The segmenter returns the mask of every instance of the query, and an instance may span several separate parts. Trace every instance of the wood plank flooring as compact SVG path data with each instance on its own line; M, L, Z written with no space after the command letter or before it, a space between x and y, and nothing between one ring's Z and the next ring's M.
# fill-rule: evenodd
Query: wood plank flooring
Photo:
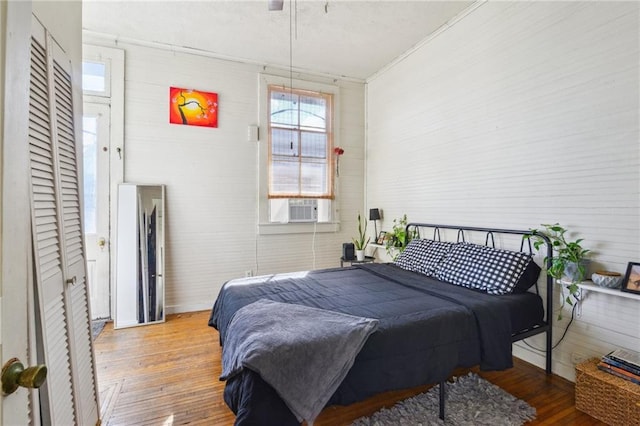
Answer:
M102 425L232 425L235 417L223 400L224 383L218 380L221 370L221 354L217 331L207 325L209 311L167 316L167 323L116 330L109 323L95 341L96 363L101 405ZM604 424L575 409L573 383L554 375L548 376L541 369L516 359L515 368L502 372L479 372L483 377L514 395L526 401L537 409L537 419L530 425L600 425ZM403 391L386 393L346 407L334 406L325 409L315 423L318 426L336 426L347 425L360 416L369 415L384 406L391 406L397 401L423 391L428 387L421 387Z

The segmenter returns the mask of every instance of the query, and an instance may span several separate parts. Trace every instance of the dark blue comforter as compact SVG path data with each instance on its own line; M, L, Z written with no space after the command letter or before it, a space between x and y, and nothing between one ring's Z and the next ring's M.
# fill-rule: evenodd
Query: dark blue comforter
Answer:
M224 285L212 310L209 325L219 330L222 346L225 341L227 327L234 313L242 307L260 299L266 299L314 307L379 320L378 329L369 338L357 357L353 366L330 400L329 404L348 404L385 391L438 382L447 378L455 368L478 365L485 370L500 370L512 367L511 335L543 320L543 311L541 299L532 293L497 296L447 284L416 273L406 271L390 264L364 264L351 267L231 280ZM249 369L226 383L224 399L236 414L236 425L294 425L299 423L272 389Z

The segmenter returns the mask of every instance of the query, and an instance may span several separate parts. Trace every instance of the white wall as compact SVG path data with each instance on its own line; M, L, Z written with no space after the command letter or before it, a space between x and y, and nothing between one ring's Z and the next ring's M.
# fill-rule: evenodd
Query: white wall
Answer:
M628 261L640 261L639 48L639 4L634 2L494 2L477 4L445 30L428 39L409 54L371 78L367 85L367 148L366 203L385 209L384 229L391 229L391 219L405 213L414 221L526 229L545 223L561 222L594 251L592 269L604 268L624 273ZM573 380L572 353L599 356L615 347L640 350L640 301L590 293L562 344L554 351L554 371ZM542 356L519 344L515 353L543 367ZM568 309L554 330L556 342L570 317ZM543 338L528 339L537 347L543 347Z
M4 85L5 75L5 66L6 62L5 51L6 29L6 3L2 2L0 5L0 25L3 29L0 32L0 100L2 100L2 107L4 111L5 97ZM0 162L3 162L4 142L4 112L0 118L0 146ZM0 273L0 354L2 354L2 327L1 323L2 317L2 310L3 277ZM0 194L0 220L2 220L3 214L2 194ZM2 247L0 244L0 264L3 264L3 258ZM0 188L3 188L3 174L0 172ZM2 402L0 399L0 420L2 417ZM0 225L0 241L3 241L2 228Z
M222 284L229 279L244 276L246 270L258 274L339 266L341 244L355 235L357 210L363 205L364 147L364 84L330 80L295 74L293 78L339 85L341 101L337 144L345 148L346 153L341 160L340 194L341 224L338 233L311 233L288 235L258 235L258 143L265 143L264 137L257 143L248 141L248 126L259 124L259 74L265 71L262 67L195 55L180 49L172 51L151 42L117 41L117 47L125 50L125 141L124 154L126 182L166 185L166 304L168 313L211 308ZM190 88L219 93L219 128L173 125L168 122L168 95L170 86ZM115 46L114 41L85 37L85 43ZM282 70L267 69L268 74L282 74ZM266 129L262 126L259 134L266 135Z

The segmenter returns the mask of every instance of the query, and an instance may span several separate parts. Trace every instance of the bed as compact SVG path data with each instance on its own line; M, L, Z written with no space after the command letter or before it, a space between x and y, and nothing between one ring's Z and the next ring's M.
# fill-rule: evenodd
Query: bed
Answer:
M532 231L411 223L406 229L417 236L393 264L370 263L337 268L232 280L224 284L212 310L209 325L219 330L223 354L224 400L236 415L236 425L299 425L303 419L310 423L322 407L335 404L346 405L386 391L444 382L456 368L479 365L482 370L503 370L512 367L511 343L536 334L547 333L546 371L551 372L552 279L546 276L546 305L539 293L537 279L540 269L533 260L527 238ZM298 372L304 367L316 376L292 377L301 383L277 382L288 368ZM520 241L520 251L495 248L495 238ZM304 410L306 401L290 401L306 391L315 407ZM465 242L466 235L484 234L484 245ZM442 241L440 231L457 233L456 242ZM441 384L440 416L444 417L444 388ZM342 364L337 367L322 364L334 357ZM315 366L305 358L317 356L319 364ZM261 351L264 357L255 362L252 356ZM552 247L547 243L548 258ZM421 238L431 231L430 238Z

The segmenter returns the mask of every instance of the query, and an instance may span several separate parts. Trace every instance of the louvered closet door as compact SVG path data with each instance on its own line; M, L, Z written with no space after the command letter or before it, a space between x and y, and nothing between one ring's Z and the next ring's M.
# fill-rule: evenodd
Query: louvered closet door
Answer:
M71 356L78 419L81 425L95 425L98 419L96 389L89 306L88 284L86 278L86 267L81 220L80 189L78 176L79 170L77 162L78 154L75 137L71 79L70 73L64 66L70 67L69 62L65 60L62 51L54 47L54 59L53 64L55 109L59 176L64 255L66 275L72 284L68 289L70 299L70 332L73 350Z
M42 417L45 424L62 425L96 425L98 418L93 356L91 341L80 212L77 158L75 141L70 64L62 51L34 18L32 31L29 135L31 166L32 223L34 242L35 277L39 306L39 318L44 360L48 367L49 375L42 393L43 401Z
M32 230L34 237L34 246L36 277L44 353L44 360L48 368L48 377L42 392L44 404L49 406L49 411L42 414L46 424L49 416L51 424L71 425L76 423L72 389L72 380L70 354L70 344L67 333L67 307L65 285L62 268L61 231L59 225L58 203L56 197L56 171L54 165L54 152L50 111L50 100L46 46L44 31L34 31L32 39L31 57L29 135L31 166L32 210Z

